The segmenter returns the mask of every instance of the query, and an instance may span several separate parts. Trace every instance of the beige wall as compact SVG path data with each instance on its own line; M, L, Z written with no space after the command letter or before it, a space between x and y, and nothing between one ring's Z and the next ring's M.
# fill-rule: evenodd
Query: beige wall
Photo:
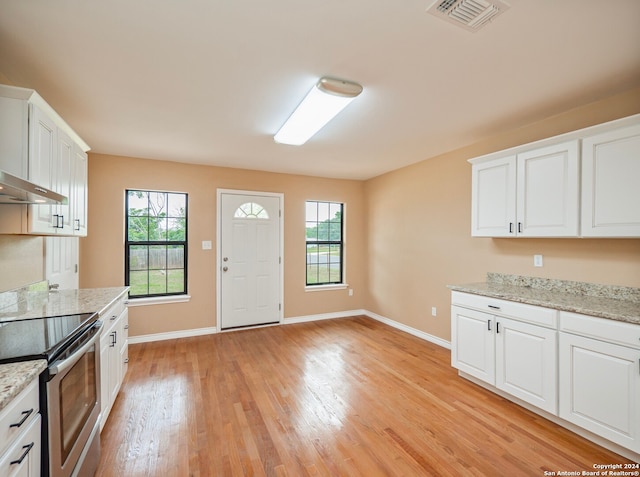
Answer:
M124 285L124 189L131 188L187 192L189 196L189 268L188 285L192 301L185 303L156 305L130 308L130 334L137 335L193 329L217 326L216 313L216 192L218 188L284 193L284 315L290 317L361 309L364 303L366 267L365 257L364 184L358 181L336 180L140 159L90 154L89 165L89 236L80 242L81 288L119 286ZM346 234L346 274L348 283L354 290L354 296L348 296L347 290L305 292L305 247L304 201L309 199L345 202L348 219ZM212 240L213 250L201 250L201 240Z
M417 329L444 339L450 340L450 293L446 285L483 281L487 271L640 287L640 239L508 239L470 238L471 166L466 159L640 112L640 88L629 92L478 143L375 178L366 183L367 226L369 266L366 309ZM544 268L533 268L533 254L543 254ZM430 316L433 305L437 308L437 317Z
M16 235L0 235L0 292L16 288L45 279L44 278L44 239L41 237L35 237ZM3 207L15 207L6 205Z

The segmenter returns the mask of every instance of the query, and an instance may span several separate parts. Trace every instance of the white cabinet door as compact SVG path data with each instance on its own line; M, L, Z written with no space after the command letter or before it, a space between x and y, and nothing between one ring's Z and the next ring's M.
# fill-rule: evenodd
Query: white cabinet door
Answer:
M126 306L122 314L121 323L121 332L120 343L121 347L120 352L121 375L120 378L121 384L128 369L128 330L129 326L128 321L128 309Z
M0 169L23 179L28 180L28 129L29 120L28 115L28 103L24 100L7 97L0 97Z
M54 206L54 222L56 225L55 230L56 234L69 235L73 235L72 218L72 204L74 199L72 189L72 175L74 158L74 143L68 135L58 128L57 132L58 154L54 164L52 179L53 190L63 195L68 199L67 203Z
M517 210L516 214L517 220L516 232L518 236L529 237L576 237L579 233L579 148L578 139L559 144L531 150L517 155Z
M636 452L640 452L640 350L617 345L566 333L559 333L559 370L560 390L559 413L560 417Z
M120 381L119 378L121 366L120 363L120 351L117 345L118 327L117 321L105 331L101 337L101 429L105 424L113 403L119 390Z
M466 373L493 385L495 381L495 348L494 317L489 314L456 306L452 306L451 314L452 318L452 366Z
M581 234L587 237L640 237L640 124L587 137L583 140L582 155L582 215Z
M472 168L472 236L483 237L504 237L515 236L516 206L516 156L508 156L490 162L474 164Z
M496 317L496 386L508 393L553 414L557 415L557 354L556 350L557 334L556 330L541 327L504 318Z
M88 160L87 153L82 150L77 144L74 144L73 179L72 195L73 199L73 209L72 213L73 225L73 234L77 236L87 236L87 214L88 190L87 186L88 178Z
M102 430L109 414L110 406L110 402L109 398L111 394L109 387L109 374L110 362L109 358L110 354L110 334L103 329L100 342L100 367L101 365L100 375L101 391L100 396L101 402L100 429Z
M105 424L121 386L127 368L128 348L128 309L125 303L125 298L122 298L104 313L105 326L102 333L101 342L101 431Z
M28 427L26 431L21 434L7 452L0 456L0 476L5 477L36 477L40 476L41 466L41 417L38 413Z
M29 180L44 187L54 190L53 178L57 155L57 128L53 120L46 115L36 106L31 103L30 108L29 137L29 159L28 163L29 175ZM55 234L53 219L56 205L29 205L29 233Z

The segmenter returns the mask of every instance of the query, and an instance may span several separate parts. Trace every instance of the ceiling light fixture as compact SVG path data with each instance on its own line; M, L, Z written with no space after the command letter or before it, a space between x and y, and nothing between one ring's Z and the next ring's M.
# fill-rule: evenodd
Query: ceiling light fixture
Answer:
M332 78L322 77L314 86L276 134L273 139L279 143L291 145L302 145L323 127L363 91L363 87L356 83Z

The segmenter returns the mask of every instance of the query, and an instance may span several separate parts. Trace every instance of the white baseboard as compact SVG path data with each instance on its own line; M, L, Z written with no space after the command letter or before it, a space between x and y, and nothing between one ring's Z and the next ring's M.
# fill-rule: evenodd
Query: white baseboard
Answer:
M408 326L372 312L364 311L365 315L371 318L386 324L390 326L410 334L426 341L430 342L447 349L451 349L451 343L443 339Z
M327 313L323 314L307 315L303 316L295 317L284 318L283 324L289 324L309 322L330 319L343 318L361 315L367 315L367 311L361 309L359 310L353 310L341 312Z
M363 309L359 309L347 311L285 318L281 324L289 324L309 322L322 320L343 318L364 315L407 333L450 350L451 348L450 342L377 314ZM129 343L132 344L181 338L213 334L219 331L216 327L203 328L134 336L129 336Z
M364 309L350 311L322 314L301 316L297 317L285 318L283 324L301 323L329 319L341 318L364 315L424 340L428 341L445 348L451 349L450 342L408 326L395 321Z
M213 334L217 332L217 327L208 327L206 328L202 328L159 333L143 335L131 336L128 338L129 344L133 344L165 340Z

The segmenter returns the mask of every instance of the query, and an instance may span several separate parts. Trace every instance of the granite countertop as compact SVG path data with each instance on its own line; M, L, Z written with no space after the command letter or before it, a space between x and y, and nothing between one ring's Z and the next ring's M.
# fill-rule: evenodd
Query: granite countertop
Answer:
M37 379L40 373L46 368L47 364L46 360L37 360L0 365L0 412L24 389L31 383L33 379Z
M640 324L640 289L636 288L594 284L562 280L557 280L492 273L487 273L487 282L448 286L452 290L545 307L636 324Z
M128 292L128 287L111 287L109 288L101 288L48 291L36 291L20 289L8 292L0 293L0 322L13 320L96 312L101 314L118 299Z

